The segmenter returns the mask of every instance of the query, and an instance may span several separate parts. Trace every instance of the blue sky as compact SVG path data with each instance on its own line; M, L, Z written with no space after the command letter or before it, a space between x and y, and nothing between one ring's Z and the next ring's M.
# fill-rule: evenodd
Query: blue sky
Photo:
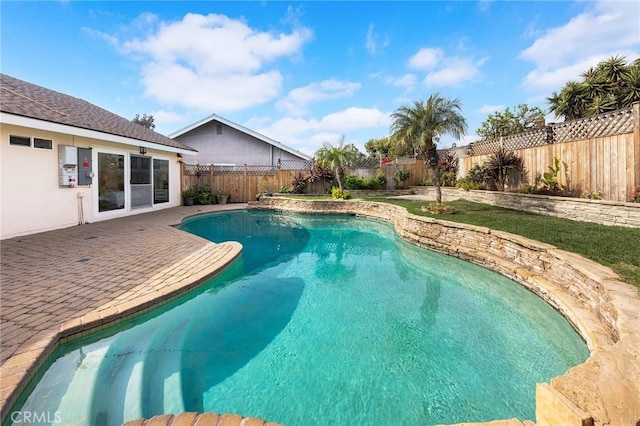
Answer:
M507 1L296 1L189 2L185 1L81 1L1 1L1 71L6 74L81 98L130 119L137 113L153 114L160 133L168 134L215 113L311 155L324 142L337 143L344 134L345 141L362 148L368 139L388 136L392 111L437 92L447 98L459 98L470 129L462 142L446 136L440 141L441 147L475 141L475 132L490 113L523 103L547 109L546 98L589 67L613 55L624 55L629 59L640 57L640 2L628 1Z

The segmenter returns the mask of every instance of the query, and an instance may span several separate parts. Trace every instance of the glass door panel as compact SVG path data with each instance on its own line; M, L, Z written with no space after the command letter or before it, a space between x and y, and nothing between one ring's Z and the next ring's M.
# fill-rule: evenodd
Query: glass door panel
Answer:
M152 206L152 193L151 170L151 158L139 156L131 155L130 167L131 181L131 208L148 207Z
M103 153L98 153L98 180L99 204L98 211L102 212L114 210L124 209L125 205L125 159L124 155Z

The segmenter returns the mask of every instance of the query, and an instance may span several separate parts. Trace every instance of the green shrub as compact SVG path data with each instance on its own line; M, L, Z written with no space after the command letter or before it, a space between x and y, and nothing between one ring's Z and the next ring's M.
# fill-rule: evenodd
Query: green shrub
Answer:
M293 192L291 188L283 185L283 186L280 187L279 192L284 194L291 193Z
M593 192L589 193L584 193L580 195L580 198L587 199L598 200L602 200L603 198L601 193L599 192Z
M386 185L386 178L384 173L378 173L375 177L371 178L361 178L354 175L349 175L345 176L344 183L344 188L350 190L376 190L383 189Z
M376 175L372 180L372 181L374 188L371 189L384 189L386 186L387 180L385 174L381 172L380 172L376 174Z
M196 188L196 194L195 198L198 204L202 205L211 204L214 202L214 196L209 185L201 185Z
M407 180L411 177L412 173L409 169L400 169L394 173L393 178L396 184L397 189L398 188L404 188Z
M429 178L425 178L423 179L417 183L417 186L433 186L433 183L431 179Z
M441 184L444 186L455 186L456 182L456 175L454 172L448 171L441 171L440 174L441 180Z
M362 179L354 175L347 175L344 179L344 187L345 189L354 190L362 189L363 184Z
M423 206L421 209L422 211L427 212L433 214L454 214L456 211L454 207L445 202L440 203L434 202L430 202L427 207Z
M331 194L333 199L342 199L346 200L351 198L351 195L346 191L342 190L338 187L332 187Z
M477 164L476 164L468 171L467 176L470 180L479 184L483 187L485 186L488 175L487 170L483 167Z
M458 188L463 189L466 191L473 190L477 190L481 189L481 184L477 182L476 182L468 176L467 177L461 178L456 181L455 186Z

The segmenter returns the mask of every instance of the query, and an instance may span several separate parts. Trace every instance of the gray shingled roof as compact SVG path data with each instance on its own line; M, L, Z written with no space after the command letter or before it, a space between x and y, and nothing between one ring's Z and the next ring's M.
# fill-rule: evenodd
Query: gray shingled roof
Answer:
M195 152L196 150L170 138L137 124L86 101L30 83L26 82L4 74L0 74L0 111L12 114L36 119L100 132Z

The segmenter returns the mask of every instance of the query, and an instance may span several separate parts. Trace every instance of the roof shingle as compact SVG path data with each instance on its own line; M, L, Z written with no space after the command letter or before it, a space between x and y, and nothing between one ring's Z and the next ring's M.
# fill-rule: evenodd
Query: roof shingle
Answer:
M4 74L0 74L0 111L12 114L104 133L138 140L189 151L197 151L192 148L99 107L81 99L14 78Z

